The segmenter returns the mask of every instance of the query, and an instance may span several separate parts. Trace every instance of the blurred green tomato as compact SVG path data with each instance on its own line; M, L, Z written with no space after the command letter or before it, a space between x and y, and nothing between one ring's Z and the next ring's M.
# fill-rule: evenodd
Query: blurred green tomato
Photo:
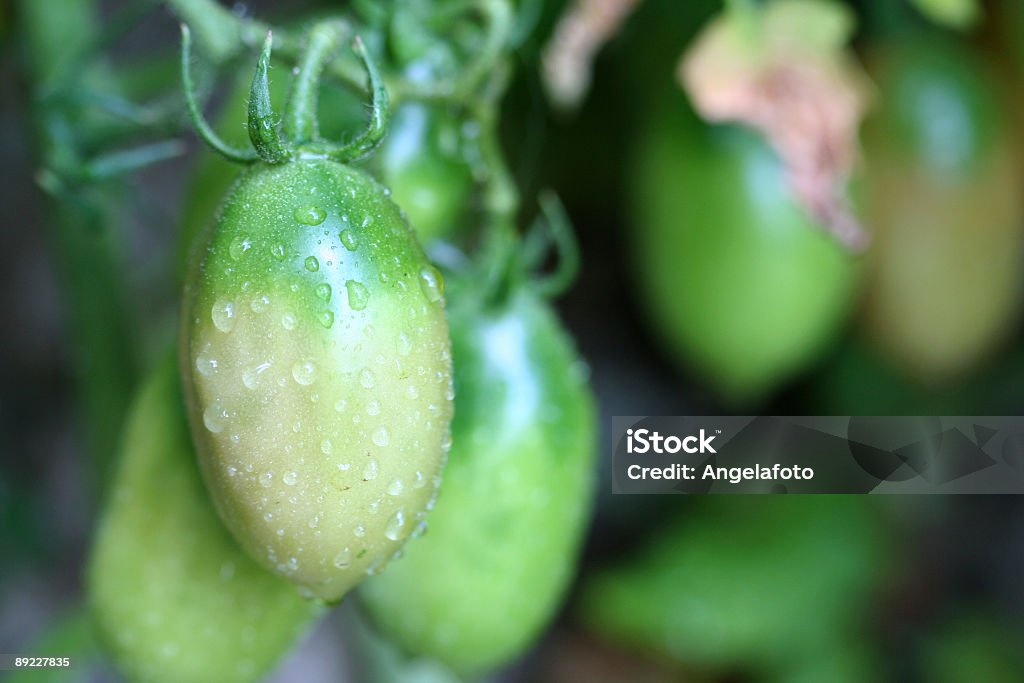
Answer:
M410 101L400 106L394 114L387 138L370 162L371 170L392 192L392 199L402 208L421 243L427 245L438 239L452 238L465 227L467 211L474 184L470 166L463 157L463 140L460 117L440 106Z
M928 382L954 380L996 351L1019 319L1024 251L1024 212L1021 190L1024 186L1011 133L1002 114L996 86L969 53L950 45L930 44L894 48L877 63L874 71L879 87L878 108L865 130L867 222L875 237L869 256L863 323L868 337L890 360Z
M857 273L856 260L808 217L789 191L778 157L757 134L735 126L708 126L696 118L681 92L671 91L653 108L649 120L639 125L632 177L633 237L641 295L659 338L673 359L709 379L725 399L735 402L755 401L804 368L832 338L846 318Z
M176 683L254 681L266 673L319 612L319 604L302 599L294 586L261 568L241 549L220 522L201 480L188 430L176 364L170 358L157 369L138 396L127 423L116 480L93 547L87 578L88 597L101 635L119 668L132 680Z
M808 650L832 648L844 641L864 615L883 568L881 533L872 504L862 496L716 496L699 499L687 514L657 533L645 549L630 554L624 563L593 575L583 586L580 609L583 620L592 631L626 647L649 652L695 666L723 670L752 665L774 669L803 660Z
M427 534L407 544L404 557L360 587L362 602L382 631L410 653L437 658L463 675L476 675L512 660L538 636L558 607L573 574L592 499L595 446L595 407L579 357L548 304L527 286L497 305L481 301L473 282L451 287L449 313L456 391L452 449L435 509L427 517Z

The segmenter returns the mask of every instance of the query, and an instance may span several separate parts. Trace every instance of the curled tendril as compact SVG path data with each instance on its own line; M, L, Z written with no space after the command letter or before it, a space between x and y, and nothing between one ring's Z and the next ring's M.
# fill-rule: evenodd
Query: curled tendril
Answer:
M550 247L554 247L557 263L552 272L534 277L534 286L541 295L551 299L564 293L577 277L581 262L578 244L570 221L563 205L554 192L545 189L538 197L542 216L523 240L522 251L522 263L525 270L533 270L537 268Z
M188 110L192 123L201 139L213 149L229 160L242 163L251 163L259 158L254 150L247 150L235 147L223 141L206 120L202 113L197 100L195 88L191 73L191 33L187 25L182 24L181 76Z

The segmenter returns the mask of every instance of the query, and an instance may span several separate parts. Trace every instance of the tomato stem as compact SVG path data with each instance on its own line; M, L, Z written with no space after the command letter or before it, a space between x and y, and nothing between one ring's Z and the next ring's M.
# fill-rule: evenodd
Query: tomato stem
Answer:
M297 145L319 139L319 130L317 118L317 107L320 80L325 66L341 45L344 34L349 31L348 25L340 21L325 21L317 24L310 30L305 48L299 56L296 78L293 82L284 114L284 134L292 143Z

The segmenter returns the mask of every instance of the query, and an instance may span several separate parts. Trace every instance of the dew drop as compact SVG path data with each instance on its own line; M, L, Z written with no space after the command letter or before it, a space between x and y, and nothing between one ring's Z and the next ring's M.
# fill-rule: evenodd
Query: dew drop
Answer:
M347 546L335 556L333 562L335 567L339 569L347 568L350 564L351 560L351 554L350 550Z
M368 289L360 282L353 280L348 280L345 284L348 297L349 305L353 310L360 311L365 309L368 303L369 295Z
M432 303L437 303L441 301L444 290L444 283L443 278L438 270L432 266L427 265L419 273L420 286L427 299Z
M360 385L364 388L369 389L374 387L376 379L374 373L369 368L363 368L359 374L359 379Z
M362 525L357 525L353 530L354 535L357 537L364 537L366 533L365 527Z
M285 247L282 243L278 243L271 246L271 254L275 259L280 261L285 259Z
M330 310L321 312L318 316L318 320L323 327L329 329L333 326L335 318L334 313Z
M334 403L334 408L338 413L344 412L347 406L347 401L344 399L339 399Z
M296 484L298 477L297 473L294 471L289 471L283 475L282 481L288 486L292 486Z
M406 396L410 399L414 400L418 398L419 394L418 390L415 385L411 384L406 388Z
M412 344L410 338L406 333L403 332L399 334L397 342L397 349L399 354L403 356L408 356L412 350Z
M402 493L404 488L403 483L400 479L394 479L389 485L387 489L387 493L392 496L397 496Z
M265 488L269 488L271 486L273 478L273 472L267 471L260 475L259 480L260 485Z
M344 247L350 251L355 251L358 246L358 237L351 229L343 229L340 234L340 239Z
M385 536L392 541L398 541L405 523L405 518L403 510L399 509L389 520L385 529Z
M383 448L389 444L390 438L390 434L386 427L380 427L373 433L372 438L373 442L378 446Z
M262 313L271 303L269 296L264 294L260 295L254 296L250 303L251 310L256 313Z
M296 208L293 215L296 221L305 225L312 226L320 225L326 218L326 212L321 208L314 205Z
M218 403L214 402L205 409L203 415L204 426L212 433L219 433L224 430L226 422L229 418L228 412Z
M265 362L256 366L245 369L242 374L242 381L244 386L250 390L255 390L259 383L260 375L272 366L269 362Z
M281 319L281 323L283 327L287 330L294 330L297 324L297 320L294 314L290 312L287 312L282 315Z
M333 449L333 445L330 439L324 439L321 441L320 448L321 452L326 455L330 455Z
M413 486L414 489L422 489L426 483L426 479L421 471L416 471Z
M362 478L365 481L372 481L377 477L378 469L377 461L375 459L371 459L364 468Z
M320 283L315 289L316 296L320 299L326 302L330 301L332 294L332 289L329 283Z
M229 254L232 259L236 261L242 259L245 255L252 247L252 241L248 237L238 236L229 244Z
M196 367L198 372L204 376L209 376L215 373L218 367L218 361L214 358L206 351L201 351L196 358Z
M366 404L366 411L368 415L375 416L380 414L381 410L381 406L379 401L375 400L372 400Z
M229 333L233 330L235 323L235 306L233 302L223 298L217 300L213 305L211 311L211 318L215 326L221 331L225 333Z
M229 477L233 477L236 476L238 471L236 467L232 466L227 466L226 471Z
M297 383L304 386L312 384L315 380L316 376L316 367L312 361L307 360L305 361L299 361L294 364L292 368L292 376Z
M315 272L319 270L319 262L316 257L311 255L305 259L304 263L306 270L311 272Z

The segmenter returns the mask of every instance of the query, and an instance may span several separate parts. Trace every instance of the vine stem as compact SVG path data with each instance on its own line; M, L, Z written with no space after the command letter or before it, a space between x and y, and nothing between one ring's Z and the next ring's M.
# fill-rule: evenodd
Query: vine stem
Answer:
M317 139L319 135L317 119L317 106L320 81L325 65L339 48L347 31L347 25L341 22L331 21L317 24L309 33L306 48L300 56L297 66L297 74L293 82L287 108L284 114L283 129L285 136L297 145Z

